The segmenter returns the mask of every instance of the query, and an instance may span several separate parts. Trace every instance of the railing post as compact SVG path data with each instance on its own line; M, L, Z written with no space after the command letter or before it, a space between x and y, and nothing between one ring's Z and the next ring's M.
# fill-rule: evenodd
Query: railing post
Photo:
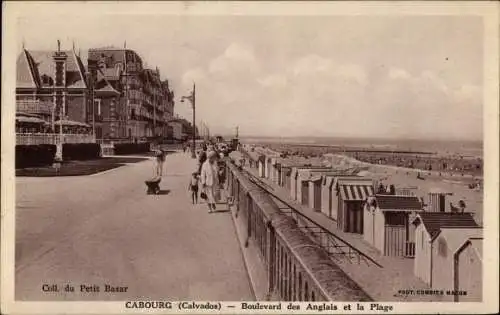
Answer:
M247 194L246 203L247 221L247 244L246 244L248 247L248 242L250 238L252 235L252 215L253 217L252 210L252 202L251 198L249 194Z
M275 265L275 258L276 246L275 233L274 228L271 221L267 221L266 225L267 241L268 239L267 250L267 255L268 259L267 263L268 285L268 295L267 300L270 300L273 294L275 285L274 281Z

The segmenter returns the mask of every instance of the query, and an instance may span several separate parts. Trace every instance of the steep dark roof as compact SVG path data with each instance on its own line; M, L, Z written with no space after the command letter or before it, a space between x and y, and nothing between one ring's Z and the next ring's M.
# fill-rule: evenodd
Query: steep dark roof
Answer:
M377 204L380 209L390 209L413 210L422 210L422 205L418 197L414 196L390 195L376 195Z
M39 78L37 68L35 63L31 55L25 49L18 57L16 65L16 88L36 88L40 85L38 80Z
M43 85L41 78L45 76L54 80L54 70L55 65L52 57L53 51L30 51L24 50L17 60L17 88L28 87L34 87L31 81L31 77L38 87ZM70 88L85 88L86 84L84 75L85 71L83 64L79 56L76 55L74 51L63 51L67 54L66 67L66 86Z
M442 228L451 228L449 227L458 228L475 228L479 226L474 219L471 213L462 213L440 212L421 212L419 216L426 229L429 233L431 235L431 239L434 239L440 232ZM414 222L418 220L418 216L417 218Z

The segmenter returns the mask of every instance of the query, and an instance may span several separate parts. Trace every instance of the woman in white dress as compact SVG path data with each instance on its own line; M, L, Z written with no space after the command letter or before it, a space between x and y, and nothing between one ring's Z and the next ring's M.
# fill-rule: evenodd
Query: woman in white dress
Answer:
M210 213L216 209L216 199L217 191L219 187L218 178L218 169L216 161L217 155L215 151L210 151L207 155L207 160L203 164L201 168L200 177L200 181L203 190L207 196L207 201Z

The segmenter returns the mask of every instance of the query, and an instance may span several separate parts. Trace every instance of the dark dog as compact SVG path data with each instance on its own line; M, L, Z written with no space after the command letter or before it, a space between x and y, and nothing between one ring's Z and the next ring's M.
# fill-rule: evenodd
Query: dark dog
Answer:
M159 183L161 182L161 177L158 176L144 182L147 186L147 194L158 194L160 191Z

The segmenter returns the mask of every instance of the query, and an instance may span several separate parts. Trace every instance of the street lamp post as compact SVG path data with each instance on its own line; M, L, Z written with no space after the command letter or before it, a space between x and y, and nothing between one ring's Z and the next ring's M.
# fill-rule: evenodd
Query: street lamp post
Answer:
M196 103L196 96L195 83L193 83L193 89L190 95L188 96L184 96L181 98L181 102L184 102L185 99L189 100L192 106L193 112L192 125L193 129L192 134L192 150L191 152L192 158L196 158L196 152L195 154L196 146L196 125L195 121Z

